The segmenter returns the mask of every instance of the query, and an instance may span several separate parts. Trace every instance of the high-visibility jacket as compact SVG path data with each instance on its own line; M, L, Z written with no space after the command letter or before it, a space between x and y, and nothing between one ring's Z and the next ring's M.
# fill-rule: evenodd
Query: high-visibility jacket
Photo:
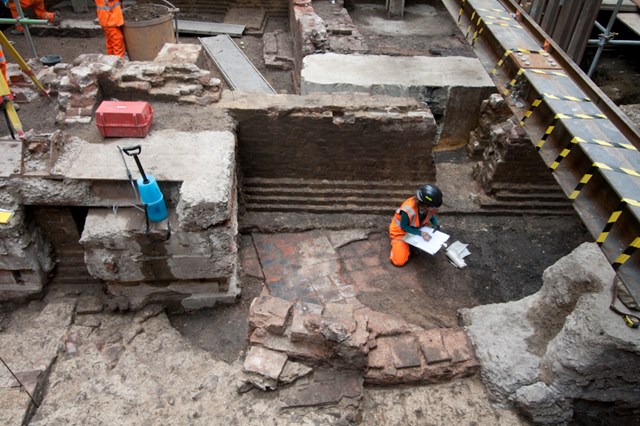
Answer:
M124 25L124 21L120 0L95 0L98 20L101 27L118 27Z
M31 9L34 12L38 19L43 19L53 23L55 17L54 13L46 11L44 4L44 0L19 0L20 2L21 9L24 13L27 9ZM19 19L19 14L17 8L15 4L15 0L12 0L8 6L14 19ZM22 32L23 27L16 23L16 29Z
M3 77L8 86L7 71L7 65L2 46L0 44L0 70L2 74L2 76Z
M437 213L437 209L433 208L429 208L425 217L421 223L419 217L418 202L415 196L413 196L403 202L401 206L397 209L389 226L389 234L392 239L401 239L407 234L401 227L401 213L404 212L408 215L410 221L410 225L417 228L428 224L433 216Z

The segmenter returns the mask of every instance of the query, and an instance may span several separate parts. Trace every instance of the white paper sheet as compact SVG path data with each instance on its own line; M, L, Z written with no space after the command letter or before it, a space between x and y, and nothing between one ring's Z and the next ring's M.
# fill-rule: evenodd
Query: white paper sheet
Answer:
M431 239L428 241L424 240L422 236L418 235L408 234L403 237L403 241L424 251L432 255L436 253L450 237L449 235L439 231L437 231L430 227L422 227L420 231L426 231L431 235Z

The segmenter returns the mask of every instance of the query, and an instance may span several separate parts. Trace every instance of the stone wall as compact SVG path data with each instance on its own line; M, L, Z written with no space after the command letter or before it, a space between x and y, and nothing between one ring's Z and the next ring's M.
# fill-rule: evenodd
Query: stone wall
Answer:
M504 100L500 95L495 94L482 103L480 125L472 133L468 148L470 155L477 158L481 152L481 160L475 170L475 175L486 192L490 193L494 192L494 186L501 184L515 185L522 184L548 185L557 187L557 183L537 152L533 143L522 126L520 126L509 112Z
M371 385L428 384L443 382L455 378L471 376L477 372L478 364L468 340L462 330L445 328L424 329L394 316L371 310L358 302L317 304L290 301L271 296L263 295L252 301L249 314L249 339L251 347L245 360L244 369L247 374L243 382L264 390L272 390L289 381L283 373L287 363L293 362L302 376L309 374L312 370L329 365L344 371L351 370L361 376L364 382Z
M609 310L615 274L609 263L595 243L585 243L543 273L543 286L538 293L518 301L483 306L461 310L462 318L480 361L482 377L487 387L499 401L513 404L528 418L539 424L566 424L573 419L590 420L585 423L579 421L575 424L623 424L625 420L637 419L640 412L640 342L637 329L629 328L620 316Z
M293 43L293 59L294 71L292 74L294 81L294 85L299 91L300 85L300 76L302 68L302 61L304 57L317 51L325 51L329 49L326 27L324 21L315 13L311 0L289 0L290 8L289 13L290 25L289 25Z
M183 44L166 44L153 62L125 61L116 56L93 54L80 55L73 64L60 63L53 67L45 68L38 74L38 78L50 91L51 95L57 95L59 111L56 121L60 124L81 123L91 123L95 109L103 99L162 101L189 104L205 105L217 102L220 98L222 84L220 80L211 76L211 72L200 68L208 63L201 45Z
M147 233L143 214L133 209L120 209L117 214L105 209L92 209L88 215L81 241L85 249L85 259L91 275L105 282L110 293L116 297L123 308L138 309L149 303L161 302L173 310L190 310L213 306L219 303L233 303L240 292L238 280L237 249L237 222L234 208L229 221L219 226L192 232L179 228L176 214L172 213L169 221L175 228L169 229L167 223L152 223Z
M51 255L51 247L42 236L39 228L35 225L35 221L27 213L23 207L17 207L14 216L8 224L0 226L0 300L19 299L37 295L41 292L54 267Z

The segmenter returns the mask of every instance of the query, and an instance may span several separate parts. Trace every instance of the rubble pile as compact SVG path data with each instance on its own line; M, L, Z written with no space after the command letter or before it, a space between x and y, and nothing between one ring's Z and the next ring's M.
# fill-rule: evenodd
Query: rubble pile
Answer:
M220 80L211 76L211 72L200 67L206 66L201 46L188 44L166 44L153 62L127 62L115 56L96 54L82 54L71 64L58 64L53 67L43 69L37 77L52 93L58 95L58 106L60 111L56 119L57 124L87 123L91 122L95 107L104 99L160 101L204 105L218 102L221 96L222 84Z
M489 100L483 102L479 127L472 132L471 137L467 150L471 156L476 156L481 151L482 159L474 169L474 175L487 193L492 194L500 184L515 186L529 184L534 181L536 185L546 185L557 186L556 182L535 150L534 144L529 137L525 129L517 123L500 95L492 95Z

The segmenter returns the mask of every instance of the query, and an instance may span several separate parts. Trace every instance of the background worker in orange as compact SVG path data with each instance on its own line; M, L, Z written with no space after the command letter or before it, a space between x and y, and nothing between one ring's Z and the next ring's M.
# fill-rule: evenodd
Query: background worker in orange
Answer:
M55 13L46 11L44 4L44 0L20 0L20 5L24 15L25 10L30 9L34 12L38 19L43 19L53 24L55 20ZM16 0L12 0L9 4L9 8L14 19L18 19L19 15L15 3ZM23 33L24 29L20 24L16 24L14 29L10 31L13 34Z
M430 233L419 230L423 226L431 226L437 230L440 226L436 215L437 209L442 203L442 192L434 185L426 184L418 188L416 195L404 201L399 209L397 209L389 226L389 233L391 240L391 245L390 260L396 266L402 266L406 264L410 255L410 245L401 239L408 233L415 235L420 235L427 241L431 239Z
M116 55L124 58L126 51L122 29L124 21L120 0L95 0L98 20L102 28L105 35L106 41L107 54L112 55Z

